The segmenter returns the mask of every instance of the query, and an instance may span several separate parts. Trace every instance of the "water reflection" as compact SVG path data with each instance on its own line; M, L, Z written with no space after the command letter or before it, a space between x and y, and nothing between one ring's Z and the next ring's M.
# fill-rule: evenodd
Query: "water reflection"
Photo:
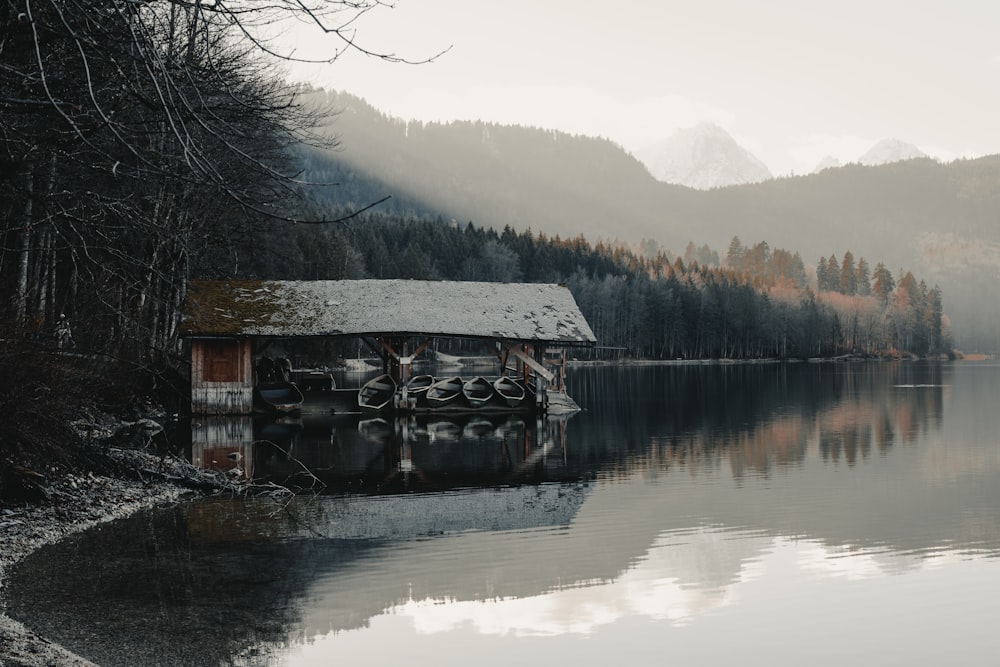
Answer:
M205 426L191 450L205 462L226 465L232 450L252 460L253 476L291 476L304 464L338 493L298 497L292 502L225 500L195 503L122 521L41 551L18 567L9 587L10 613L104 664L142 664L160 651L191 651L200 664L314 664L378 657L377 664L410 659L417 647L433 650L436 664L469 664L468 646L488 664L530 658L514 640L546 639L561 658L596 665L619 659L622 646L653 659L669 639L671 655L682 661L746 660L746 647L768 648L769 661L781 664L807 655L824 665L842 662L858 644L892 648L896 657L919 661L937 655L912 629L964 646L975 662L1000 647L983 621L1000 613L1000 596L984 594L983 582L1000 577L1000 416L992 403L1000 384L1000 367L935 364L800 365L585 368L572 371L569 386L584 411L567 420L537 420L519 415L365 420L318 414L289 422ZM833 624L855 639L818 657L813 649ZM224 437L252 435L251 449L228 450ZM123 655L120 632L135 638ZM164 646L183 635L186 648ZM583 635L590 642L559 641Z
M818 443L820 453L826 460L854 465L875 454L882 455L895 445L913 442L922 435L940 428L943 402L951 384L949 364L736 364L732 365L624 368L615 366L581 369L571 376L574 395L587 409L570 427L584 430L613 447L621 470L652 470L680 464L716 468L724 458L737 478L745 474L766 475L784 467L800 465L807 455L809 443Z
M201 467L223 471L237 478L276 483L298 490L318 479L328 493L345 491L375 493L443 490L457 487L576 480L580 471L566 465L566 423L573 415L538 417L533 414L513 412L475 412L367 417L356 413L333 412L329 393L309 392L302 413L296 417L204 416L192 421L190 461Z

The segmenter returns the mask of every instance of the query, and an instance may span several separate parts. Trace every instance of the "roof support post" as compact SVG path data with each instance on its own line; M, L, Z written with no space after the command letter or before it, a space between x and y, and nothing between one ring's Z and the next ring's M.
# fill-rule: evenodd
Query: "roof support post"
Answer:
M544 357L545 349L544 345L534 344L532 348L534 358L533 361L540 366L545 375L542 376L546 379L546 383L536 382L536 409L540 415L547 411L548 403L547 389L549 385L556 377L544 367Z
M545 368L543 364L538 361L530 355L515 347L505 346L508 354L512 355L521 361L530 368L538 375L545 379L547 382L551 382L555 376Z

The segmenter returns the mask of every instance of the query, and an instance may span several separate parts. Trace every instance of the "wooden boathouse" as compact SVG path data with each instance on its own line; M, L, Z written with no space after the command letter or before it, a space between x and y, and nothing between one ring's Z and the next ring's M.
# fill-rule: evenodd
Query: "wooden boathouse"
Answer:
M548 284L397 280L287 281L245 280L241 281L192 281L188 290L179 330L190 342L192 409L193 414L250 414L253 410L254 358L272 340L319 337L360 338L382 358L384 368L400 384L410 377L411 365L438 338L481 340L499 359L501 373L511 370L534 382L541 403L549 386L560 384L560 376L546 368L546 357L572 347L593 347L597 340L566 285Z

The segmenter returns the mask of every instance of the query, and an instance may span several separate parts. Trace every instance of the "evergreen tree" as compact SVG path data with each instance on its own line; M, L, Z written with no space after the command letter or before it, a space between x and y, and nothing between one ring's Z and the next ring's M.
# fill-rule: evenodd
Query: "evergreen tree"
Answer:
M864 296L871 294L872 290L870 279L870 272L868 263L862 256L858 261L856 272L856 288L857 294Z
M857 294L857 277L853 254L848 250L844 254L839 274L839 284L838 291L843 294L851 296Z
M821 292L829 290L829 278L826 258L821 257L817 263L816 267L817 291Z
M743 263L745 251L743 245L738 236L734 236L730 242L725 261L725 266L736 271L742 271L744 268Z
M895 288L895 281L891 273L880 261L876 266L873 275L872 293L878 297L883 305L888 301Z
M826 289L830 291L839 291L840 265L835 255L831 255L827 261L827 273L828 283Z

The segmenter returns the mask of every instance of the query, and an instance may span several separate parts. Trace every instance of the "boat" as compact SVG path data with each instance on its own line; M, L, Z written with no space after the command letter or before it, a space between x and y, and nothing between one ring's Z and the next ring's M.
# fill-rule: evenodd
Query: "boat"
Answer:
M409 395L416 395L425 394L428 389L436 381L433 375L426 374L414 375L406 384L406 388Z
M502 376L493 381L493 388L496 393L508 407L517 407L522 403L525 397L526 393L524 386L518 381L508 376Z
M429 406L435 408L445 407L454 403L458 397L462 395L463 387L463 382L461 378L457 376L451 376L435 381L427 390L425 396Z
M305 398L297 385L291 382L264 382L256 385L254 389L254 397L255 409L261 412L269 412L290 413L300 411Z
M435 379L433 375L425 374L419 374L411 377L405 384L406 399L410 407L423 406L427 406L426 393L430 386L434 383Z
M476 376L464 382L462 389L464 395L469 405L475 408L481 407L487 403L493 397L494 393L493 384L481 376Z
M358 406L363 413L375 413L390 407L394 395L396 391L396 383L389 374L382 374L370 380L363 385L358 394Z

